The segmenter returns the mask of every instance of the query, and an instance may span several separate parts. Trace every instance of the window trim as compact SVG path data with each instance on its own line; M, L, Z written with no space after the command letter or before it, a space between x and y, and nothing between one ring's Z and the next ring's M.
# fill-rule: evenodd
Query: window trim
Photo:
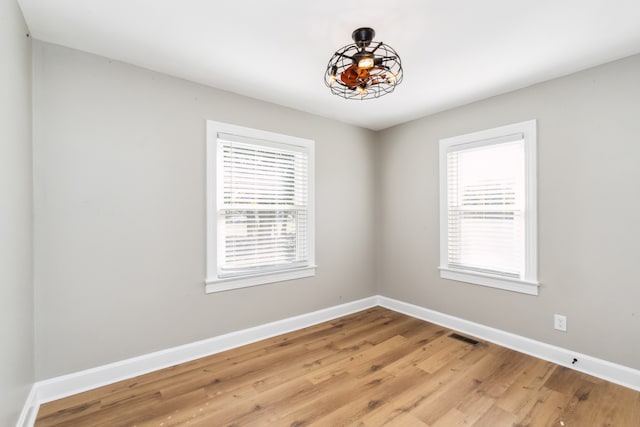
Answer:
M536 161L537 120L531 120L439 140L440 240L440 262L439 269L441 278L534 295L538 295L537 236L537 200ZM448 227L447 154L453 148L459 149L463 146L473 147L488 140L497 140L515 134L523 134L525 158L525 264L524 278L510 278L484 273L453 268L448 265Z
M212 293L314 276L316 268L315 261L315 178L314 141L307 139L230 124L207 120L206 125L206 268L205 293ZM308 215L309 227L308 232L309 260L306 266L288 269L255 273L238 276L218 277L217 205L218 201L217 195L218 189L217 181L218 155L218 133L229 134L260 141L271 142L302 148L308 153Z

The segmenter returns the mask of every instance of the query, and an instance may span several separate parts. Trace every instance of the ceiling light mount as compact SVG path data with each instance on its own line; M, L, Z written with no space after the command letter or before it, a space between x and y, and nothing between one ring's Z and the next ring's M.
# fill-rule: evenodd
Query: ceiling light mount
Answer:
M352 34L352 38L357 46L360 48L364 48L369 46L375 36L375 30L371 28L367 27L362 27L354 30Z
M370 27L362 27L353 31L352 36L354 43L345 46L334 53L327 66L324 78L325 84L330 88L332 93L347 99L354 99L361 100L379 97L392 92L402 80L403 72L400 58L394 49L382 42L372 42L376 32Z

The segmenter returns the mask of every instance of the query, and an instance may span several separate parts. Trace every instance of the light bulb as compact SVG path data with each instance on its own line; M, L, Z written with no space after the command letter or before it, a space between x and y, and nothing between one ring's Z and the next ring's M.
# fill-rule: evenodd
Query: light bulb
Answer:
M374 65L374 59L371 55L371 57L367 56L362 58L358 61L358 68L365 69L369 69L373 67Z

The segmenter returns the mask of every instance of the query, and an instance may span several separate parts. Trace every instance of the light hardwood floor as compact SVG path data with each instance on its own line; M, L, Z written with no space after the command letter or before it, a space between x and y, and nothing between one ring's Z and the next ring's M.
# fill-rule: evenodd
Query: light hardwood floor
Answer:
M571 427L609 426L640 427L640 393L602 380L489 343L470 344L449 337L451 330L382 308L377 307L322 324L165 369L42 405L36 423L36 427L57 426L308 426L445 426L548 426Z

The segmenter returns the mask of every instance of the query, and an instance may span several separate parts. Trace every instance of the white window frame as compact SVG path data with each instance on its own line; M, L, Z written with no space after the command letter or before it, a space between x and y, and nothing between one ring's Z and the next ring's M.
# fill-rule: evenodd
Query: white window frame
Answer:
M206 127L207 139L207 172L206 199L207 248L206 263L207 267L205 285L206 293L211 293L301 278L314 276L316 268L315 261L315 236L314 181L315 177L314 144L313 140L296 137L250 128L214 121L207 121ZM275 271L268 271L229 277L219 277L218 272L218 176L218 134L228 134L251 139L259 145L262 141L266 147L269 142L288 145L305 150L308 155L308 225L307 242L309 254L307 265Z
M447 279L486 286L533 295L537 295L539 284L537 274L537 200L536 169L536 120L531 120L453 137L441 139L439 144L440 190L440 277ZM447 152L462 149L466 146L470 148L486 142L490 146L489 140L499 141L500 139L515 134L523 134L525 157L525 217L524 221L525 233L525 262L524 272L520 278L512 278L496 275L459 269L448 265L448 211Z

